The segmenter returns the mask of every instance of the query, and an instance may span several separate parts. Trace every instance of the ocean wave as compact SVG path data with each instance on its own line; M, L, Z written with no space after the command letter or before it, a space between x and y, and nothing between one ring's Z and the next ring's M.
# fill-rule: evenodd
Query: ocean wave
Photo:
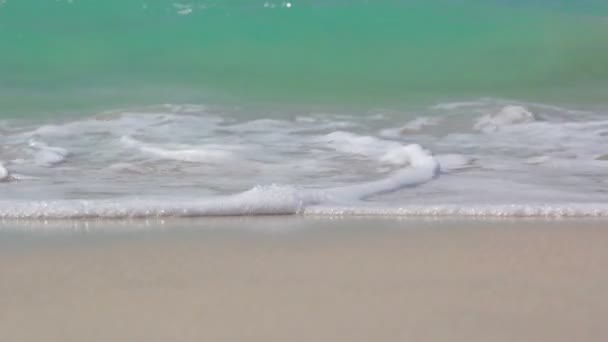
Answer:
M385 179L359 184L324 190L309 190L299 189L292 186L258 186L250 190L234 195L202 199L164 199L160 200L146 199L84 200L26 201L0 201L0 219L62 219L107 218L182 217L261 215L281 215L301 213L307 206L328 203L345 203L357 201L378 194L396 191L405 187L415 186L430 181L438 175L439 163L418 145L403 146L411 161L410 167L399 171Z
M263 118L246 110L222 107L167 105L109 112L79 119L35 122L28 120L3 121L0 139L0 219L123 218L184 216L279 215L492 216L533 217L606 216L602 203L608 202L608 111L582 112L557 106L496 99L482 99L458 104L446 103L406 112L382 110L362 114L301 111L283 112ZM407 133L399 129L413 123Z

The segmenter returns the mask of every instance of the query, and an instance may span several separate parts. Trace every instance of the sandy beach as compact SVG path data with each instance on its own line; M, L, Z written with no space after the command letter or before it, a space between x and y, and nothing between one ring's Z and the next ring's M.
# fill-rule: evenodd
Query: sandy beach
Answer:
M445 221L362 219L254 218L221 220L212 219L155 223L122 223L100 222L88 224L63 223L31 224L3 223L0 232L0 341L424 341L605 341L608 337L608 247L607 221Z

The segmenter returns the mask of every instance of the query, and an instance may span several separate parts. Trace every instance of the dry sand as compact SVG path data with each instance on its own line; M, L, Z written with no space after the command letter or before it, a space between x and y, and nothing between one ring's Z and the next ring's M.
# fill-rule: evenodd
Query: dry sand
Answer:
M608 341L608 224L604 221L492 221L410 221L363 219L262 218L243 220L204 220L175 222L128 233L64 232L18 234L0 230L0 341L307 341L536 341ZM107 225L121 231L120 223L96 223L97 227Z

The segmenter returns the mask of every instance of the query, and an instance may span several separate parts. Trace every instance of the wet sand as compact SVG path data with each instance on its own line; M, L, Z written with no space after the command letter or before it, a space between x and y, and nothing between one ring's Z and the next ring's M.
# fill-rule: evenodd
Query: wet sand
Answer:
M4 223L0 233L0 341L385 341L605 341L608 337L608 221L439 221L366 219L260 218L239 220L198 220L145 224L96 223L83 229L82 224L54 223L42 234L40 226Z

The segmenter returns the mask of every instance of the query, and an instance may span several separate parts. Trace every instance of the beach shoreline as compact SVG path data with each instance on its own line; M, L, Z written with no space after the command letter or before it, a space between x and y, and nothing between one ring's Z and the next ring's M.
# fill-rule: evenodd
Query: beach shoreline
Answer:
M237 340L266 341L474 341L602 341L608 334L604 319L608 314L606 262L608 258L606 220L495 220L262 217L254 218L171 220L165 221L103 222L54 222L22 223L2 223L0 257L0 340L90 341Z

